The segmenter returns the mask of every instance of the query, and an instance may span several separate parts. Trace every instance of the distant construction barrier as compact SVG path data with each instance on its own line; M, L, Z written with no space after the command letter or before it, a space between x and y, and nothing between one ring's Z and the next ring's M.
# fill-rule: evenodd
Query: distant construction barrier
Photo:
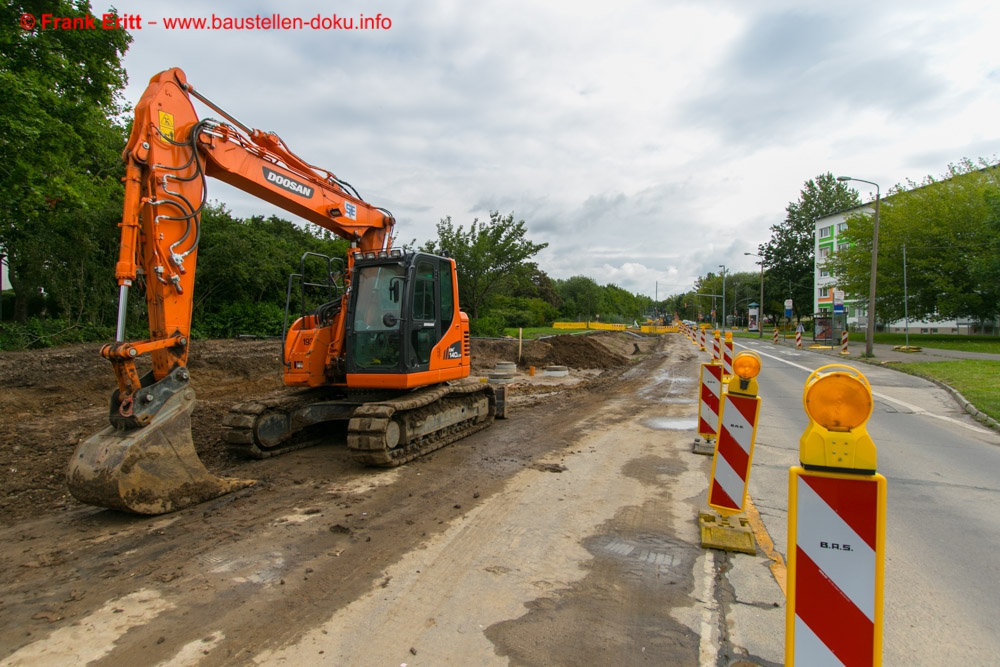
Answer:
M594 322L553 322L552 327L556 329L583 329L613 331L624 331L630 328L625 324L613 324ZM667 326L643 325L638 328L641 333L656 335L670 333L678 333L681 329L677 326ZM632 326L631 330L636 330Z
M594 322L554 322L552 326L556 329L588 329L597 330L620 331L626 330L626 324L610 324Z

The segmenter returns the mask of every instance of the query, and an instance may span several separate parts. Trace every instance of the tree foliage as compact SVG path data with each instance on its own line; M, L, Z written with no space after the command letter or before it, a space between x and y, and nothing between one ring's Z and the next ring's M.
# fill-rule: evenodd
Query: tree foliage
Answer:
M880 207L876 313L878 322L902 320L906 311L911 319L939 320L960 318L991 319L1000 311L1000 205L1000 169L966 161L951 166L943 179L928 177L921 183L910 182L892 188ZM850 246L834 254L827 265L837 277L839 287L867 302L870 273L873 215L860 213L847 218L848 228L843 234ZM904 245L906 249L906 271L905 292L909 295L904 307Z
M784 221L771 227L772 236L767 243L759 246L758 251L764 261L769 292L764 298L772 300L782 295L793 298L795 316L812 315L814 280L814 239L815 223L817 219L860 205L858 193L847 185L837 181L833 174L827 173L806 181L801 191L799 200L788 204Z
M199 335L209 337L226 337L238 334L281 335L289 276L301 272L303 254L307 252L345 260L349 242L311 225L301 226L276 216L242 219L234 217L222 204L208 204L202 214L202 233L199 249L193 327ZM300 281L295 281L291 317L297 317L303 308L312 309L329 297L317 288L306 289L306 304L300 304ZM318 283L324 281L327 270L326 262L310 256L303 265L307 282ZM333 271L342 268L343 264L333 264Z
M549 244L545 243L537 244L526 238L527 230L524 220L515 221L513 213L503 216L498 212L491 212L489 221L481 222L477 217L466 230L462 225L456 227L449 216L441 220L437 226L438 238L421 246L422 251L438 254L446 254L456 261L461 302L473 320L478 318L486 299L506 281L518 281L530 278L537 270L537 266L528 260Z
M93 287L113 272L113 263L105 254L114 251L115 224L120 217L122 164L119 155L126 136L119 96L126 79L120 60L132 38L123 30L22 30L18 20L23 13L69 17L94 16L86 0L21 0L0 6L0 236L0 245L8 256L10 281L15 291L15 316L23 322L31 299L40 294L59 294L55 307L69 320L100 318L109 306L106 297Z

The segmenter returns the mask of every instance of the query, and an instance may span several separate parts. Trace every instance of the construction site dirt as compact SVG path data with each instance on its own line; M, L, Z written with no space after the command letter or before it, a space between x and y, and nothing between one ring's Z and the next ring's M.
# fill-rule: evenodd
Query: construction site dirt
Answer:
M263 461L239 459L226 449L221 418L233 404L281 390L279 340L195 341L188 366L198 401L193 417L194 445L213 473L257 480L247 489L169 515L143 517L82 505L68 494L63 471L78 442L105 425L113 377L96 344L0 355L0 664L394 664L538 664L697 664L698 635L666 610L690 606L690 567L697 555L678 535L677 493L664 481L704 467L705 459L680 459L678 452L691 433L654 431L637 424L637 416L689 418L694 409L696 353L682 337L643 338L604 332L534 341L473 340L474 375L486 376L500 360L519 363L508 391L508 420L397 469L364 468L346 450L344 428L326 429L311 447ZM610 559L617 539L638 540L656 573ZM531 528L513 527L514 506L531 498ZM449 590L448 602L430 603L422 588ZM661 584L656 594L634 594L649 575ZM546 366L568 366L568 377L546 377ZM395 615L419 599L432 607L411 609L404 621ZM455 541L477 535L475 548L455 549ZM473 556L431 558L446 547ZM660 439L656 456L649 449L652 436Z

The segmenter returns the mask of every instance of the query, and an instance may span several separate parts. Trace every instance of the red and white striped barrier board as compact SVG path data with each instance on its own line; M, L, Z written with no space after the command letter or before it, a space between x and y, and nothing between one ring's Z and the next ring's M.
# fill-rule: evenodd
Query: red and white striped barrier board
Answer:
M848 347L849 341L849 336L848 331L842 331L841 340L841 346L840 355L849 355L849 351Z
M713 361L721 364L721 347L718 332L714 332L712 339L712 355Z
M706 331L704 328L700 328L700 334L699 351L706 351Z
M734 343L731 337L727 337L724 341L722 352L723 372L725 378L731 378L733 374Z
M796 332L795 340L796 342L796 347L797 349L801 349L802 345L802 336L801 332Z
M722 395L722 367L715 364L701 364L701 371L700 378L701 382L698 418L698 434L706 439L715 439L718 435L720 399Z
M808 471L800 466L790 469L789 494L788 575L785 660L787 665L880 665L882 656L883 602L886 482L882 475L856 475Z
M712 476L709 488L708 505L724 516L742 512L744 507L752 460L756 429L760 408L761 399L756 396L744 396L727 392L723 398L719 422L718 444L713 457Z
M779 340L779 331L776 327L773 332L773 342L774 344L778 344Z

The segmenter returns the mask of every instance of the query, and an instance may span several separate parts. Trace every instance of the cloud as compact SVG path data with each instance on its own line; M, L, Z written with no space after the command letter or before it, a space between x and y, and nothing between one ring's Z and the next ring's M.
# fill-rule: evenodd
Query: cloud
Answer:
M945 80L930 69L928 54L877 43L881 35L866 22L859 22L854 14L834 13L829 7L812 12L797 10L755 16L743 33L730 47L727 57L710 75L702 93L684 105L683 119L712 127L728 142L758 144L764 142L792 142L824 125L839 122L847 115L872 110L894 116L933 112L948 88Z
M950 161L1000 154L1000 92L993 45L1000 30L1000 9L974 2L844 2L806 7L793 0L698 2L637 0L609 3L429 0L420 3L384 0L377 9L392 20L392 29L379 31L169 31L151 26L138 32L125 61L131 81L126 97L135 103L152 74L174 65L184 68L193 85L244 123L278 133L293 151L353 184L369 202L394 211L400 240L433 238L438 219L450 215L458 225L497 210L525 220L531 240L550 244L539 256L541 268L557 279L580 274L651 295L660 284L682 292L709 270L755 271L754 253L807 180L827 171L852 174L884 185L943 172ZM165 16L369 14L376 8L367 2L256 2L178 0L170 4L120 0L118 10L157 20ZM235 189L212 182L209 192L241 215L283 213Z

